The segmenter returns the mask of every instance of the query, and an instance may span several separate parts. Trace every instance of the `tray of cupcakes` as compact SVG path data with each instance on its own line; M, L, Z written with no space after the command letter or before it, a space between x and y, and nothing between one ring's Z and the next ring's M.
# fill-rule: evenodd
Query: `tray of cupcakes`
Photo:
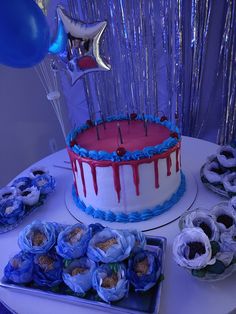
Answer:
M202 280L213 281L224 279L232 274L236 269L236 196L228 202L219 203L209 209L203 208L199 208L188 211L180 217L179 224L180 232L175 239L173 245L173 256L178 265L179 265L187 270L195 277Z
M1 189L0 190L0 233L7 232L17 227L21 223L24 218L33 212L39 207L44 204L47 197L55 188L55 179L50 175L48 170L44 167L36 167L29 170L28 176L20 177L13 181L12 184Z
M82 306L99 307L110 312L141 313L158 313L162 286L166 243L166 239L162 237L149 237L138 231L118 230L107 228L98 223L87 226L81 223L67 226L52 222L34 221L20 232L18 242L21 251L10 259L4 270L4 276L0 283L0 286L16 290L25 293L32 294Z
M202 167L200 173L201 179L204 185L211 190L216 193L222 196L229 198L236 196L236 148L230 145L225 146L220 146L216 154L209 156L206 163Z

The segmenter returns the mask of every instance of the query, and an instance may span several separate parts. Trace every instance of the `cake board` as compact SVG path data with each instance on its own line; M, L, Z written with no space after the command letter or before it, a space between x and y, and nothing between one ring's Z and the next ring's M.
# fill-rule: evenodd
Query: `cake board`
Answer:
M197 181L196 180L189 170L183 170L185 176L186 182L186 190L183 196L172 208L160 215L154 217L148 220L136 222L126 222L128 223L120 222L111 222L95 218L87 214L78 208L75 203L72 195L71 186L68 186L65 191L65 203L66 207L71 215L78 221L83 223L87 225L93 223L99 223L105 226L116 229L135 229L143 232L148 231L162 227L176 220L186 211L191 207L196 199L198 191Z

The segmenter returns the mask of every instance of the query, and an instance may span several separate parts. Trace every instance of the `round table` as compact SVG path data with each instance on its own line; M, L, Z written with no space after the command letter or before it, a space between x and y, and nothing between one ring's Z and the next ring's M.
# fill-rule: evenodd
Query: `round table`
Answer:
M172 254L172 247L173 239L179 233L178 220L163 227L148 232L147 234L157 236L163 236L167 238L167 246L164 275L165 275L161 297L160 314L173 314L177 313L182 314L217 314L228 313L236 308L235 289L236 273L222 281L214 282L203 282L193 277L185 270L181 268L173 261ZM4 267L7 263L10 257L19 251L17 243L18 234L22 228L36 219L47 221L54 221L69 224L76 223L75 219L71 216L66 208L64 198L65 188L72 183L72 171L56 166L69 167L64 161L68 160L68 156L66 150L64 149L41 160L34 165L42 165L49 168L50 172L56 179L57 184L55 192L48 197L44 206L40 207L37 211L28 216L17 228L7 233L0 235L0 249L1 253L0 264L0 276L2 277ZM206 157L216 152L218 145L209 142L189 137L183 137L182 146L182 165L194 175L197 181L198 187L198 194L192 208L201 206L210 207L223 200L221 197L206 189L200 180L199 172L202 165L206 160ZM0 298L14 310L20 314L35 314L68 313L72 314L83 313L102 313L102 309L82 307L61 302L20 293L4 288L0 288ZM25 175L29 169L27 169L18 176Z

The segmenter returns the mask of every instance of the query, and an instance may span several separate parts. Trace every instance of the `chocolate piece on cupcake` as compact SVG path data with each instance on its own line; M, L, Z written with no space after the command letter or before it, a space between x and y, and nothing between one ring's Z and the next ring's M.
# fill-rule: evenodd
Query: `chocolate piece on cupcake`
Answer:
M228 231L234 227L236 223L236 212L232 209L229 207L227 202L223 202L216 205L211 209L211 214L212 212L215 221L218 226L220 231L223 232Z

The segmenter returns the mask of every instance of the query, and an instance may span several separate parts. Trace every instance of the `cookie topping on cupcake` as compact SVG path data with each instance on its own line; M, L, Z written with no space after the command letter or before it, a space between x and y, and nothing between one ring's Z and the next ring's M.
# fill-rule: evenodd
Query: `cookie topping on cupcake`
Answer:
M116 239L117 238L113 238L109 239L103 242L96 243L96 247L100 248L101 250L106 251L112 246L113 246L113 245L118 243Z
M40 230L36 230L32 232L31 239L33 246L42 246L45 242L47 239L44 233L43 234Z
M72 244L73 244L79 241L83 232L84 231L80 228L78 227L74 229L68 234L68 241Z
M110 276L105 277L102 281L102 285L100 285L104 288L109 288L109 289L114 287L116 286L118 281L118 277L116 273L112 273L112 275Z
M142 276L146 274L149 268L149 265L148 260L146 257L144 260L137 262L136 267L135 265L135 270L138 276Z

